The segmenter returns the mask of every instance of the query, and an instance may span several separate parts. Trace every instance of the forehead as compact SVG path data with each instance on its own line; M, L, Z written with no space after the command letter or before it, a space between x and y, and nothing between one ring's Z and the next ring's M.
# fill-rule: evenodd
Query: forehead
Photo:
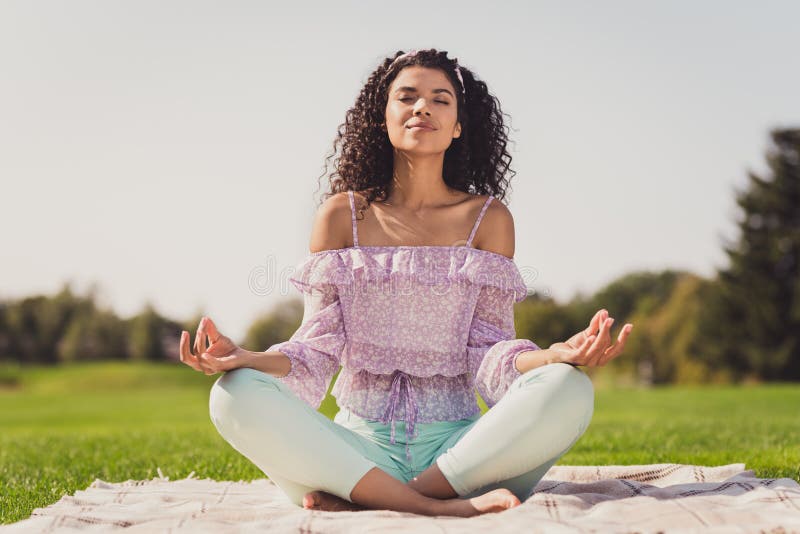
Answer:
M402 69L395 78L389 88L390 92L402 86L408 86L417 88L417 90L422 91L438 88L445 88L451 90L455 89L446 74L440 69L425 67L414 65Z

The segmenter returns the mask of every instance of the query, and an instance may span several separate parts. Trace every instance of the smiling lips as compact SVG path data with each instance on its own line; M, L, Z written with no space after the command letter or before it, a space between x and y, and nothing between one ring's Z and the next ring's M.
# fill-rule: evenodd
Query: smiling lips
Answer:
M409 125L408 129L414 129L427 131L431 131L436 130L430 124L426 123L423 123L419 122L421 123L416 123Z

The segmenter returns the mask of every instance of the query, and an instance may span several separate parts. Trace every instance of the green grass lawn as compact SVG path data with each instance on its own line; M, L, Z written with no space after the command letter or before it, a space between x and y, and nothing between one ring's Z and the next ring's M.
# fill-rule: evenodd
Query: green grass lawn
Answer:
M214 380L179 364L143 364L109 363L18 371L0 370L0 524L28 518L33 508L49 505L64 495L87 487L96 477L110 482L157 477L157 468L172 479L184 478L193 470L197 477L221 480L249 480L266 476L231 448L215 431L208 415L208 390ZM781 384L765 386L696 388L614 389L597 386L594 418L586 433L558 463L562 465L615 464L619 465L668 462L713 465L743 462L760 477L787 477L800 480L800 385ZM332 418L337 409L334 399L328 395L320 410Z

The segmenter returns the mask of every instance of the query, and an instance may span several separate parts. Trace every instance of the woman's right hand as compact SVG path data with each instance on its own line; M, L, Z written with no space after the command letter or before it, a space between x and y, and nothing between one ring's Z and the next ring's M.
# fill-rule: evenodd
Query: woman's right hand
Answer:
M195 338L193 353L189 346L189 332L182 330L180 342L180 357L181 361L196 370L203 372L207 375L211 375L244 366L246 362L246 352L232 342L230 338L219 333L211 318L203 317L200 322Z

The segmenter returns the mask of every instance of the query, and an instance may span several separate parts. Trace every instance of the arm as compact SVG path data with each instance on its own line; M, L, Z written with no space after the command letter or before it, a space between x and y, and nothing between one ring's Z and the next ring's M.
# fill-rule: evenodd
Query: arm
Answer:
M470 329L467 351L476 388L481 397L490 408L502 398L514 380L522 374L517 362L518 356L526 354L535 354L542 351L533 341L516 337L513 308L515 295L513 291L502 289L492 286L486 286L481 289Z
M492 287L483 287L480 293L470 331L471 362L479 361L480 365L475 372L476 386L481 396L490 407L504 395L513 380L525 372L557 360L558 356L549 349L543 350L530 340L516 338L513 315L514 295ZM475 237L476 247L513 258L515 250L515 232L513 216L508 208L500 202L492 202Z
M297 374L297 361L302 357L304 350L316 346L323 349L317 351L335 357L337 363L341 349L338 345L344 343L344 339L337 339L338 336L344 336L344 330L340 327L341 316L338 312L338 298L332 292L326 293L317 290L304 294L304 317L301 326L288 341L274 344L264 352L251 351L238 347L234 353L241 359L241 366L255 369L272 375L278 378L285 378L293 373ZM305 357L305 366L307 371L319 366L311 363L311 359ZM324 314L320 313L333 304L337 305ZM312 340L314 341L304 347L298 343ZM319 339L327 338L328 344L320 343Z
M208 375L220 372L226 372L241 367L249 367L274 375L287 374L291 362L286 355L276 351L272 352L254 352L246 350L238 346L227 336L221 334L212 320L207 317L203 317L200 322L195 339L194 352L189 347L189 334L186 330L181 332L180 344L179 349L181 362Z
M555 344L550 348L531 351L526 350L518 353L515 359L515 365L517 369L521 374L538 367L553 363L561 363L561 355L552 349Z
M332 377L339 368L339 357L346 341L340 304L336 288L333 284L323 284L315 287L301 287L304 297L304 315L302 324L288 341L274 344L264 352L247 352L248 366L274 375L289 385L291 389L312 406L317 408L324 397ZM309 248L311 253L346 247L351 225L349 200L346 193L337 193L324 201L316 212L312 226Z
M314 408L318 408L326 393L331 379L339 368L340 356L346 341L340 303L336 291L312 289L309 293L304 293L305 305L304 318L302 324L289 340L274 344L267 349L264 358L276 352L288 359L288 367L285 360L273 355L271 360L263 360L269 368L289 369L285 375L274 375L288 385L297 395Z
M240 357L243 363L240 367L245 367L252 368L277 377L286 376L291 368L291 361L287 355L278 351L263 351L265 352L250 351L239 347L234 354Z

